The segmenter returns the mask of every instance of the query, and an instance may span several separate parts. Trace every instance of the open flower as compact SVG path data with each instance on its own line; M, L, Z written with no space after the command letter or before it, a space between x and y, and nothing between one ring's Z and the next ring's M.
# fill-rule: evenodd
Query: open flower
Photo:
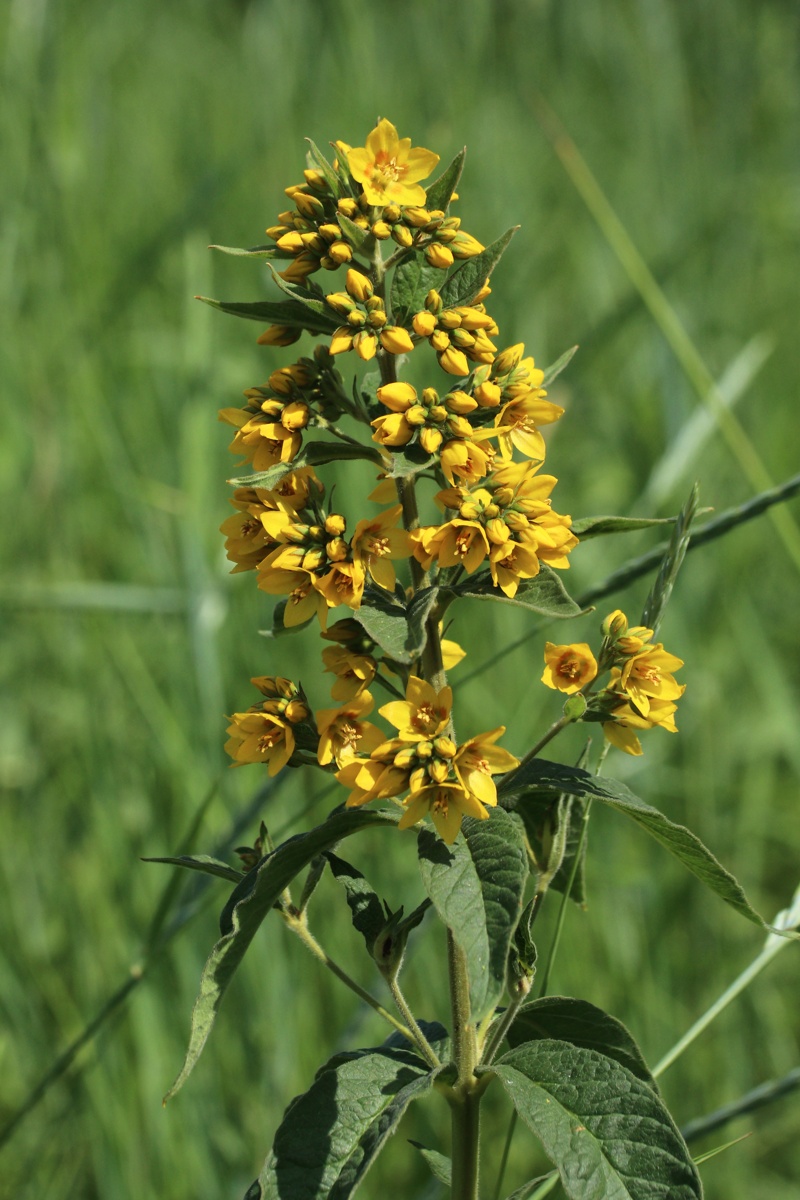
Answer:
M318 760L321 765L326 765L334 760L339 768L360 754L369 753L384 741L384 733L362 717L372 711L374 704L371 694L364 690L343 706L338 708L319 710L316 715L317 729L320 735L318 751Z
M438 833L447 845L454 842L460 829L463 816L467 815L482 819L488 819L488 811L473 794L456 782L430 785L410 794L405 803L406 810L398 824L399 829L409 828L429 814Z
M519 759L506 750L493 744L505 733L505 726L501 726L493 730L476 736L459 746L453 764L457 777L464 787L484 805L495 806L497 802L496 786L491 776L511 770L519 765Z
M366 138L366 147L347 150L347 162L353 178L362 185L367 202L372 205L381 206L390 204L405 205L425 205L426 191L417 182L427 177L439 161L438 155L424 148L411 148L411 138L400 139L394 124L383 118Z
M587 643L560 645L547 642L545 648L545 669L541 679L549 687L570 694L576 693L597 676L598 665Z
M401 739L406 742L417 742L434 738L445 730L449 723L452 704L452 688L446 687L436 692L429 682L412 675L408 682L405 701L393 701L383 706L379 711L383 717L398 729Z
M274 714L256 709L243 713L234 713L227 731L229 738L224 749L234 760L231 766L259 763L267 763L270 776L274 776L289 761L294 749L294 735L288 722Z

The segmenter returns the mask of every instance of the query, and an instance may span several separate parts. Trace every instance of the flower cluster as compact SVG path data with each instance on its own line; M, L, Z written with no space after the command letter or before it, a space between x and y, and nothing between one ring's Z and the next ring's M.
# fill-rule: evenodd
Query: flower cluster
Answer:
M234 759L233 766L264 762L268 767L269 775L273 776L290 761L295 749L295 736L293 727L307 720L310 712L300 689L289 680L281 677L254 677L251 681L266 697L261 703L254 705L245 712L232 714L227 732L230 737L225 746L226 752Z
M653 630L642 626L629 626L627 618L620 610L614 610L602 624L603 639L597 660L586 643L564 645L546 644L543 683L569 695L581 692L589 703L582 719L602 722L603 732L609 742L631 755L640 755L643 750L636 732L657 727L676 733L673 713L686 687L675 680L673 672L683 666L683 661L665 650L662 643L652 644ZM601 691L593 692L592 686L596 678L605 672L609 672L609 682Z

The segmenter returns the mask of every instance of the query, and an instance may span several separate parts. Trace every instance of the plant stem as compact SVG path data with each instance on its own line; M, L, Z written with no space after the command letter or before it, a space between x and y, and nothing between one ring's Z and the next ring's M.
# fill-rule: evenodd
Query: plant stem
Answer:
M519 766L514 770L519 770L538 755L541 750L559 733L569 725L575 722L575 718L571 718L563 715L559 720L555 722L539 740L532 749L528 751L520 761ZM513 778L513 772L509 777Z
M471 1016L468 973L465 954L448 928L447 937L452 1023L453 1057L457 1073L456 1081L449 1095L452 1126L452 1200L477 1200L479 1168L479 1108L482 1091L474 1074L477 1058L476 1030Z
M481 1065L488 1066L492 1063L523 1002L527 998L530 989L528 984L525 991L520 991L512 999L499 1022L481 1058Z
M415 1046L417 1041L412 1032L381 1005L377 998L363 988L336 963L325 951L310 932L304 914L298 917L284 911L282 915L288 928L295 933L316 958L324 965L343 983L369 1005Z
M493 1200L499 1200L511 1146L517 1122L517 1111L515 1108L511 1115L502 1154L496 1182Z
M555 931L550 947L538 998L542 998L547 995L551 973L560 941L565 921L567 908L577 874L578 867L586 837L592 801L590 797L586 802L582 818L581 830L572 864L572 868L567 886L562 894Z
M396 975L392 976L387 975L386 980L397 1008L407 1023L413 1035L415 1043L421 1055L432 1069L438 1069L442 1064L415 1018L402 992Z

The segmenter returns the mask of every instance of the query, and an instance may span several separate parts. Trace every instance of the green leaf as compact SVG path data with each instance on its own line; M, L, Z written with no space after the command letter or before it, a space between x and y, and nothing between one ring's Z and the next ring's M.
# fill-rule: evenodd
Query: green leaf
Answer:
M274 301L262 301L246 303L219 301L202 295L195 298L227 314L264 323L304 329L313 334L330 334L339 326L333 313L323 311L319 312L296 300Z
M622 1023L591 1003L578 999L553 996L528 1002L521 1007L507 1035L508 1042L512 1048L531 1041L554 1040L596 1051L617 1062L657 1092L657 1087L638 1046L630 1033Z
M371 231L363 229L343 213L336 213L336 222L340 227L347 240L353 247L357 251L361 250L371 241L372 237Z
M399 663L407 664L411 663L411 657L406 648L408 637L408 625L406 607L400 604L388 593L380 593L375 589L365 589L360 607L353 611L353 616L363 627L371 639L377 643L391 659Z
M328 184L334 199L338 198L343 194L341 181L330 163L311 138L306 138L309 148L309 155L315 168L319 170Z
M701 1182L686 1145L664 1105L653 1089L615 1060L589 1049L553 1039L520 1045L506 1054L490 1068L500 1079L521 1117L539 1138L548 1157L558 1169L565 1192L573 1200L696 1200L702 1197Z
M621 532L630 532L656 526L675 524L675 518L662 518L656 519L619 517L615 516L596 516L573 520L571 527L573 533L584 541L591 537Z
M667 550L660 565L658 573L645 602L640 623L657 633L690 541L690 528L696 514L699 492L699 484L695 483L681 511L676 518Z
M438 600L439 590L436 586L428 588L424 588L415 593L408 605L407 614L407 621L408 633L405 648L413 658L420 657L427 643L427 632L426 623Z
M505 1200L539 1200L549 1194L558 1182L558 1172L549 1172L527 1182L510 1194Z
M463 148L456 156L445 171L430 186L427 190L425 207L429 210L440 210L446 212L452 197L458 185L462 173L466 155L466 148Z
M390 301L393 318L396 324L408 326L413 316L423 309L426 296L430 290L437 287L441 279L441 269L432 267L426 262L423 253L415 253L398 265L393 273Z
M389 478L407 477L415 475L433 466L436 461L434 457L427 454L420 445L412 443L391 453L391 467L386 473Z
M547 387L568 365L579 347L576 345L566 351L552 364L544 370L544 378L541 386Z
M335 811L324 823L312 830L289 839L262 860L260 864L245 875L233 892L220 918L222 936L212 949L202 973L199 994L193 1010L189 1047L180 1073L165 1097L165 1102L179 1091L194 1067L209 1036L225 993L256 932L287 886L314 858L344 838L367 828L396 825L400 813L361 809Z
M342 441L311 441L306 443L292 461L287 463L281 462L264 471L244 476L228 479L229 484L239 487L244 486L261 487L269 490L274 489L284 476L304 466L320 466L331 462L361 460L369 461L382 466L382 458L376 448Z
M540 563L540 571L532 580L522 580L514 597L509 597L498 587L494 586L490 574L482 573L466 580L455 589L458 595L484 600L493 600L525 608L548 617L563 619L581 615L584 610L570 597L557 573L545 563Z
M440 293L444 306L448 308L471 304L479 293L503 254L518 227L513 227L475 257L466 260L446 281L440 289Z
M673 823L660 811L644 802L619 781L592 775L581 769L534 758L528 763L505 776L498 786L498 798L505 807L521 809L530 805L534 812L550 804L554 795L562 792L583 797L591 797L628 816L648 832L692 873L739 913L764 929L767 925L750 904L740 884L718 861L694 833L683 826Z
M248 1200L344 1200L353 1194L389 1137L393 1134L410 1102L429 1092L436 1074L411 1050L388 1044L379 1048L335 1056L319 1071L309 1091L293 1100L287 1109L258 1182L248 1194ZM426 1032L443 1034L441 1027L422 1025ZM439 1036L439 1047L447 1046Z
M218 251L228 255L257 258L274 258L287 259L293 257L288 251L283 251L272 243L249 248L240 248L217 245L209 245L209 249Z
M486 821L465 817L462 824L462 835L449 847L428 828L419 833L418 850L421 871L426 890L444 923L448 926L466 956L470 981L470 1000L473 1020L480 1021L497 1003L506 987L506 965L514 932L522 910L522 900L528 873L527 856L519 824L500 808L494 808Z
M449 1157L428 1148L416 1141L409 1139L409 1143L417 1149L426 1162L435 1178L449 1188L451 1187L452 1177L452 1162Z
M375 941L386 925L387 917L377 894L359 870L330 851L325 856L334 876L344 889L347 902L350 909L353 926L364 938L368 952L371 956Z
M244 872L233 868L228 864L211 856L199 855L197 856L158 857L143 858L142 861L175 865L225 879L231 882L237 883L244 877Z
M274 284L291 299L302 305L310 311L319 316L329 317L333 320L339 322L338 316L332 313L326 303L321 289L315 284L310 284L314 291L283 279L270 263L266 263Z
M306 620L294 626L286 626L284 622L284 614L289 600L280 600L275 606L272 613L272 629L259 630L260 635L267 638L276 638L291 635L307 627L317 619L315 613Z
M558 870L550 882L549 887L565 895L570 884L575 857L579 850L585 805L586 801L576 796L566 796L568 807L562 814L562 819L568 821L563 860ZM522 804L515 808L523 822L528 837L538 863L546 862L545 845L543 839L546 825L557 818L558 797L552 797L546 806ZM585 835L569 895L576 905L584 906L586 902L585 866L587 850L587 839Z

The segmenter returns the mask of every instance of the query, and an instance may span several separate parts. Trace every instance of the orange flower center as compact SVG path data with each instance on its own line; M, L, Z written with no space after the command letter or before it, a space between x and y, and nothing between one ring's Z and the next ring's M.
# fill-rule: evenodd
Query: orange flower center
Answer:
M405 172L405 168L398 163L396 157L390 157L387 151L380 150L371 169L371 176L377 187L384 187L401 179Z

